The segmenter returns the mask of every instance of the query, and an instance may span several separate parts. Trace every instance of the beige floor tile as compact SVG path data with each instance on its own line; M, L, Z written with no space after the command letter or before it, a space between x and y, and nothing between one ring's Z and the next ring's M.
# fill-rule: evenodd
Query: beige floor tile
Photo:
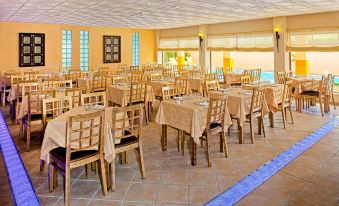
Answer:
M297 194L298 195L296 195L292 197L282 204L284 206L315 206L320 205L318 206L322 205L318 203L308 199L302 196Z
M123 203L121 201L117 201L101 200L92 200L89 204L88 206L119 206Z
M151 203L155 202L156 198L156 195L159 188L159 185L157 184L149 184L135 183L131 183L127 192L125 199L127 201L134 201L153 202Z
M205 203L214 197L219 194L219 190L217 186L215 185L194 185L189 187L189 204L197 205L201 205Z
M157 204L188 204L188 186L176 185L161 185L159 191L159 193L156 200Z
M312 177L312 176L315 172L315 171L304 166L297 164L293 162L282 169L283 170L281 171L286 173L302 179L307 180Z
M339 193L336 193L318 186L311 183L309 183L307 184L297 193L309 199L317 202L323 205L334 205L339 202Z

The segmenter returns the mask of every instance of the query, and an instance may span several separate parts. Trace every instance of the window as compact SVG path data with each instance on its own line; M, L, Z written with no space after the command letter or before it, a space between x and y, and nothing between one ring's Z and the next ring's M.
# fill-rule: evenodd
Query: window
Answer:
M80 31L80 70L83 71L88 71L89 65L89 32L87 31Z
M140 43L139 45L139 32L133 32L132 37L132 63L134 66L138 66L139 64L139 51L140 53L139 47Z
M70 30L63 30L62 33L62 66L63 70L67 70L66 71L72 67L72 31Z

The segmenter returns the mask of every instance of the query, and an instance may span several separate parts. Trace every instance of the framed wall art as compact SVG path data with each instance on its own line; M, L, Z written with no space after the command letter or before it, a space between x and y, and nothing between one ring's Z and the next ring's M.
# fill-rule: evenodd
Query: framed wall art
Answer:
M121 37L119 36L104 36L103 41L103 59L104 63L120 63L121 61Z
M39 33L19 33L19 67L41 66L45 66L45 34Z

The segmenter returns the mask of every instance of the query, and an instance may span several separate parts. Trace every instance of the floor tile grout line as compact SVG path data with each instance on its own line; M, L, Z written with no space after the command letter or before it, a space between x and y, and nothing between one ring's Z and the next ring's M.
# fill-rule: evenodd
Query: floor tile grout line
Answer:
M295 150L298 145L296 144L302 144L302 141L305 141L303 147L305 147L303 152L299 154L298 153L297 151L294 151L296 156L293 160L301 155L302 153L306 151L312 146L325 136L326 136L336 128L339 124L339 120L337 119L332 115L333 118L324 123L321 127L317 129L307 136L293 145L287 150L286 150L278 155L272 160L268 162L252 173L230 188L226 190L222 193L218 195L204 205L219 205L222 201L226 201L225 197L222 196L226 194L226 193L233 190L238 191L237 186L249 184L251 184L246 182L246 180L249 181L251 177L255 174L259 172L259 170L266 166L267 169L271 169L272 171L272 168L268 168L268 165L276 163L272 161L278 161L279 158L282 158L282 156L287 156L285 157L294 158L288 156L288 153L293 151L294 150ZM250 193L250 191L252 191L270 178L273 175L271 175L264 181L260 180L261 183L253 183L255 184L259 184L253 188L249 188L249 193L248 191L242 194L240 193L243 191L239 191L240 196L239 196L232 200L232 197L229 201L228 204L233 204L237 202ZM306 141L310 141L306 138L310 138L313 136L318 136L318 138L316 138L316 137L312 139L313 143L309 143ZM279 171L280 170L288 164L292 161L292 160L287 160L287 164L286 165L282 164L284 166L277 171ZM275 174L278 172L274 170L276 172L272 173ZM219 200L220 197L223 200ZM310 144L310 146L306 145ZM225 202L222 203L226 204ZM322 137L320 136L323 135Z

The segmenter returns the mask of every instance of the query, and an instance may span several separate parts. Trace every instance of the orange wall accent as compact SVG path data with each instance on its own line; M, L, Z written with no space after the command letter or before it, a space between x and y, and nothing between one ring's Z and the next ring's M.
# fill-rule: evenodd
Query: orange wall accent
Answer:
M154 62L156 59L156 32L152 30L122 28L100 27L81 26L57 24L40 24L26 23L0 22L0 71L14 69L18 68L19 63L18 54L19 56L18 36L20 32L33 33L45 33L45 67L38 67L41 68L52 69L55 71L59 71L61 66L62 56L62 30L72 30L72 67L79 70L80 64L80 30L85 30L89 31L89 63L90 67L114 67L118 64L103 64L103 35L120 35L122 44L121 49L121 63L123 64L132 65L132 32L140 32L140 64L144 64L150 62Z
M309 73L309 64L308 60L295 60L296 74L297 75L308 75Z

